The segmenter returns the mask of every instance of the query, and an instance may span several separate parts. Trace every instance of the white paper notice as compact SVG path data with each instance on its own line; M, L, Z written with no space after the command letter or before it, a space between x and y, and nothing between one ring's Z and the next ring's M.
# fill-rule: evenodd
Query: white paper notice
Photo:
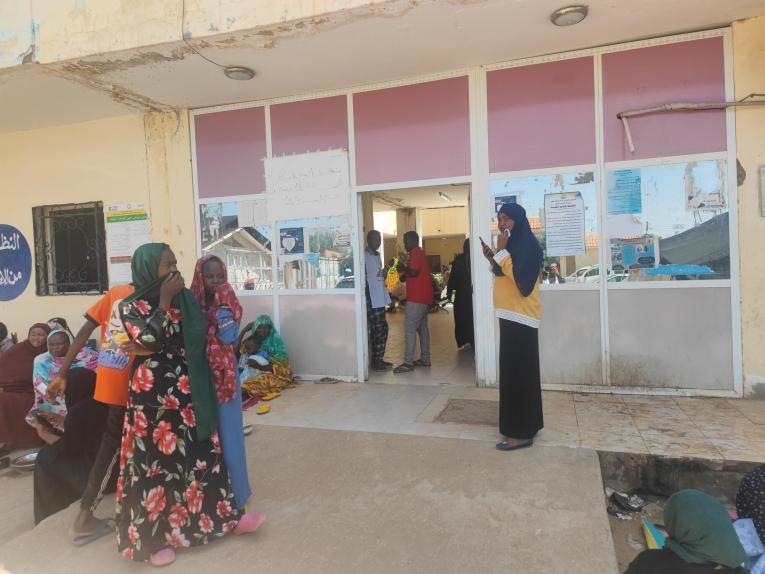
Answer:
M126 203L124 204L112 204L106 205L104 214L106 223L107 253L109 265L108 273L110 286L132 282L131 264L133 252L140 246L151 241L150 234L149 215L143 203Z
M331 151L292 155L265 159L268 205L268 217L273 220L289 220L309 217L345 215L350 213L350 191L348 154L343 150L331 150Z
M585 254L585 214L584 203L581 193L576 192L545 194L545 219L546 249L548 257L576 256Z
M646 232L646 227L639 215L627 214L622 214L618 215L609 215L607 219L608 225L608 234L611 239L629 239L643 237Z
M237 203L238 219L238 225L241 227L257 227L263 225L269 225L268 203L266 196L255 200L241 201Z

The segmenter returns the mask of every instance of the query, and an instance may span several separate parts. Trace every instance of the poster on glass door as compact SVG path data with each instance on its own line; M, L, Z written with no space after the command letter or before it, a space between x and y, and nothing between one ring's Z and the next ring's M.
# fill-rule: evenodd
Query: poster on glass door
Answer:
M585 254L585 209L583 197L580 192L545 194L544 205L546 252L548 257L580 256Z

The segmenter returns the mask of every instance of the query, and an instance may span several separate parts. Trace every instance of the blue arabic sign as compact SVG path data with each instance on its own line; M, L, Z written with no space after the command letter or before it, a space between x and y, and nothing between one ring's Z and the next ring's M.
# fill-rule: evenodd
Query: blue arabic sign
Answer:
M21 232L16 228L10 225L0 224L0 301L10 301L20 296L28 285L31 277L32 259L29 245Z

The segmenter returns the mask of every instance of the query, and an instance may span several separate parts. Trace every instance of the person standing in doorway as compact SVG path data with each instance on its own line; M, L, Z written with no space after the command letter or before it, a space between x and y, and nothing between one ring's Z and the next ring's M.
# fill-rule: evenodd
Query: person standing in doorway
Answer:
M519 204L504 204L498 214L499 235L496 255L487 244L483 246L484 254L492 265L494 276L494 306L500 325L500 357L499 361L500 397L499 430L505 439L495 445L498 450L509 451L530 447L536 434L543 428L543 419L538 338L538 330L541 318L539 272L543 259L543 253L539 243L531 230L525 211Z
M386 286L386 271L382 265L382 261L379 251L383 239L379 231L371 230L367 236L367 247L364 254L365 259L367 316L369 340L371 351L371 368L376 371L384 371L391 367L391 363L384 360L389 330L386 315L386 308L391 302Z
M465 239L463 246L463 253L455 257L449 277L447 291L447 300L452 300L452 295L456 293L453 304L456 342L458 349L469 345L474 348L474 334L471 267L469 239Z
M127 401L132 356L124 353L119 347L127 338L119 313L119 304L134 291L132 285L117 285L104 294L85 314L86 321L71 345L57 374L48 387L48 393L51 397L65 395L69 371L95 329L100 327L100 344L94 398L98 402L108 405L106 425L80 504L80 509L71 531L75 545L82 546L114 530L110 519L95 519L94 513L107 488L116 476L118 456Z
M404 275L406 283L407 299L405 309L405 361L393 371L398 374L412 372L415 367L431 367L430 344L430 336L428 322L428 313L433 301L433 289L431 275L423 249L419 245L419 235L414 231L409 231L404 236L404 243L408 256L408 263L399 262L398 270ZM420 339L421 355L419 360L414 360L416 341L418 334Z

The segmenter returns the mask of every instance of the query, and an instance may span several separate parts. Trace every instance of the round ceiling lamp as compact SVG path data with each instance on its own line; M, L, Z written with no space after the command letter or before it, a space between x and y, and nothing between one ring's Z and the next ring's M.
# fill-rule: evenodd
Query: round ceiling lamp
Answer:
M550 15L550 19L553 24L557 26L569 26L577 24L584 20L588 13L588 7L584 5L573 5L558 9Z
M240 66L229 66L224 68L224 73L228 78L233 80L244 81L251 80L255 75L255 71L249 68Z

